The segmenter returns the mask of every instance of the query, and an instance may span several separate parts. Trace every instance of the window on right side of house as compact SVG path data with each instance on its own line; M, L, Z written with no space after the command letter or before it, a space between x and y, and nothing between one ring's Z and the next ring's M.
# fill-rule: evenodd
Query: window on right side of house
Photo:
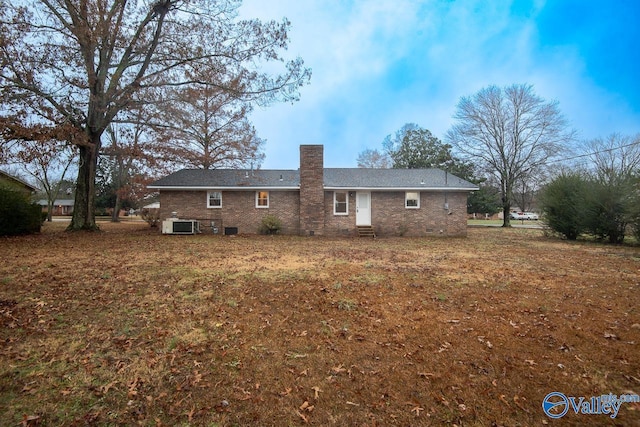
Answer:
M210 208L221 208L222 206L222 192L218 191L209 191L207 194L207 207Z
M405 195L405 207L408 209L418 209L420 206L420 193L418 192L406 192Z

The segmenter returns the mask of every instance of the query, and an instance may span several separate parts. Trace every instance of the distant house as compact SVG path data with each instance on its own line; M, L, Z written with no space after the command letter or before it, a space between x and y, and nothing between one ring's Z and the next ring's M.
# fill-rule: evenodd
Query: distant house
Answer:
M74 199L56 199L54 202L52 216L69 216L73 214L74 203ZM47 212L48 206L47 200L42 199L37 202L43 207L43 212Z
M38 189L22 180L5 172L0 171L0 187L10 188L23 193L28 197L34 194Z
M152 183L148 188L158 190L160 195L160 218L177 217L183 219L199 220L202 224L216 229L244 233L257 233L263 218L268 214L274 215L282 222L282 234L304 235L356 236L360 233L374 233L380 236L425 236L432 235L465 236L467 231L467 197L470 191L478 190L475 185L439 169L392 169L324 168L323 145L301 145L300 150L300 169L293 170L181 170Z

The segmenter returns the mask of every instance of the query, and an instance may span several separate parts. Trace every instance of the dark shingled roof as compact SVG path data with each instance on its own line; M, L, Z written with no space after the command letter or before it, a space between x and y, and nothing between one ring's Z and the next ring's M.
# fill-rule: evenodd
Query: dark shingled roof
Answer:
M177 188L201 188L205 189L235 187L248 187L252 188L267 187L298 188L299 184L299 171L289 170L241 170L219 169L203 170L205 169L184 169L171 174L152 183L149 188L162 188L166 187Z
M395 189L399 190L408 189L437 189L476 190L478 186L439 169L375 169L353 168L324 168L324 187L330 189ZM299 170L240 170L218 169L211 170L195 169L185 169L169 175L151 184L148 188L157 189L190 189L257 188L290 189L299 188L300 180Z
M335 169L329 168L324 170L324 183L327 188L356 188L379 189L430 188L451 188L475 190L477 186L442 170L438 169L375 169L353 168L343 168Z

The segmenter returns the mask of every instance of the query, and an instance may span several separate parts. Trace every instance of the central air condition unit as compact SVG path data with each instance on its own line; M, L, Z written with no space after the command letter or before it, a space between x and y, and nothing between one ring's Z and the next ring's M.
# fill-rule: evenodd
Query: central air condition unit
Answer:
M199 221L195 220L183 220L174 219L170 220L163 221L162 226L162 234L195 234L200 232L199 225Z

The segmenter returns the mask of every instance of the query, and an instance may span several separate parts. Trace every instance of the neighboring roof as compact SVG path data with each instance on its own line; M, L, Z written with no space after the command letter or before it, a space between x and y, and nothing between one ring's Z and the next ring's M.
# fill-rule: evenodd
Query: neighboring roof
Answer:
M375 169L353 168L324 168L324 183L325 189L379 190L450 190L473 191L479 188L475 185L439 169ZM219 189L299 189L300 179L299 170L240 170L218 169L209 170L197 169L186 169L174 173L152 183L148 188L153 189L192 190Z
M144 208L141 209L159 209L160 207L160 202L155 202L148 204L142 207Z
M33 192L38 191L38 188L33 186L17 177L16 177L5 172L0 170L0 179L4 178L4 179L15 182L17 184Z
M72 199L55 199L53 205L56 206L74 206L74 200ZM40 199L42 200L38 200L37 204L43 206L47 206L48 204L47 200L45 199Z

